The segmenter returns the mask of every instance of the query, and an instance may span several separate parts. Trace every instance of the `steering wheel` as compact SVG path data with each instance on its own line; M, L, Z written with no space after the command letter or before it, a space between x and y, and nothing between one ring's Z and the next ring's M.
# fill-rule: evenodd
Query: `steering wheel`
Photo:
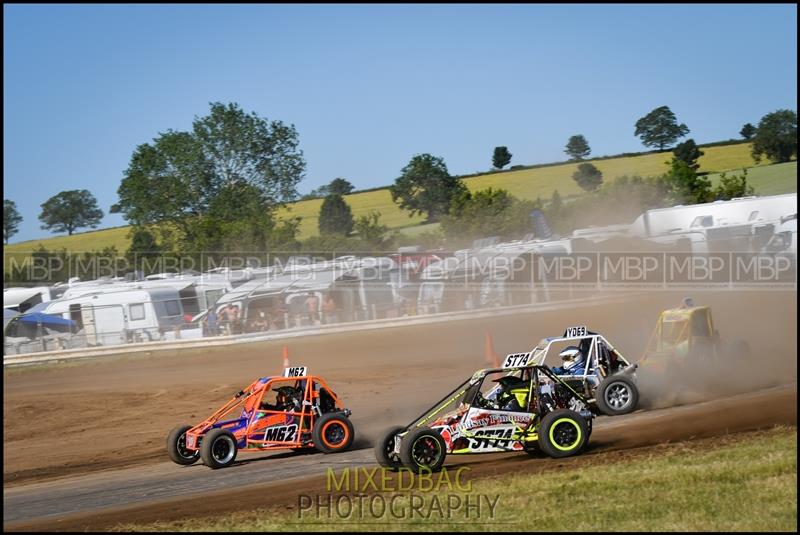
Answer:
M477 406L487 409L492 409L496 408L491 400L487 399L482 395L480 391L477 394L475 401Z

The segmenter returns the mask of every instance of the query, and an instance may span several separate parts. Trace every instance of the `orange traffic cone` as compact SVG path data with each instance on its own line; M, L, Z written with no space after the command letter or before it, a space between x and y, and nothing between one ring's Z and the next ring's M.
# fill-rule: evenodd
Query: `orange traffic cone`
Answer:
M495 352L493 348L493 342L491 334L487 329L485 332L485 357L487 364L493 367L499 367L499 358Z
M283 366L284 368L288 368L290 366L289 361L288 347L284 345L282 350L283 362Z

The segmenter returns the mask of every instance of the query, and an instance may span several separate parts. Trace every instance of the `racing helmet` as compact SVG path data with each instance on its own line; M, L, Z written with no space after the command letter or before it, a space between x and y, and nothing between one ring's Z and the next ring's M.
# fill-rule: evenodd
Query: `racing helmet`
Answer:
M501 388L496 399L502 407L511 400L515 398L520 408L524 407L526 404L528 389L529 385L527 381L515 376L505 376L493 381L500 384Z
M580 350L577 346L568 346L558 354L564 363L563 368L570 371L576 370L581 367L584 361L582 352Z
M289 404L292 399L296 394L296 390L290 386L283 386L273 390L277 393L277 397L276 401L278 405L285 405Z

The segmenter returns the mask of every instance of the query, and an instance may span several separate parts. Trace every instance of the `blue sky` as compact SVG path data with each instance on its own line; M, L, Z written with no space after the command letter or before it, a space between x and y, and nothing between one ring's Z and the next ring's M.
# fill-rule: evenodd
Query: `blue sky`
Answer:
M24 220L12 242L48 236L39 226L40 205L50 196L67 189L89 189L107 214L134 148L168 129L188 129L194 117L206 114L209 101L235 102L261 116L296 124L308 167L299 189L302 194L341 175L360 188L389 185L414 153L429 152L444 158L451 173L462 174L489 169L493 147L505 144L514 155L512 164L532 164L564 159L563 148L570 134L584 134L596 155L644 150L633 134L635 120L656 107L668 104L698 143L738 137L741 126L779 108L797 109L797 5L674 5L670 6L520 5L234 5L112 5L46 6L4 5L4 198L15 200ZM102 227L125 224L120 215L106 215Z

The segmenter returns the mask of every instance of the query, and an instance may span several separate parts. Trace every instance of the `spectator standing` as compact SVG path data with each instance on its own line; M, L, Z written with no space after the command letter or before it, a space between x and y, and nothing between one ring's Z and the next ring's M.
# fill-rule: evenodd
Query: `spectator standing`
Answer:
M322 308L323 313L325 322L327 324L337 323L338 321L337 309L336 304L332 297L330 293L328 293L323 301Z
M218 317L214 307L212 305L208 310L205 323L207 328L207 336L218 336Z
M239 334L243 332L239 306L238 305L234 305L229 313L231 324L231 334Z
M316 325L319 321L319 299L315 293L309 292L305 303L307 308L307 316L309 320L311 325Z

